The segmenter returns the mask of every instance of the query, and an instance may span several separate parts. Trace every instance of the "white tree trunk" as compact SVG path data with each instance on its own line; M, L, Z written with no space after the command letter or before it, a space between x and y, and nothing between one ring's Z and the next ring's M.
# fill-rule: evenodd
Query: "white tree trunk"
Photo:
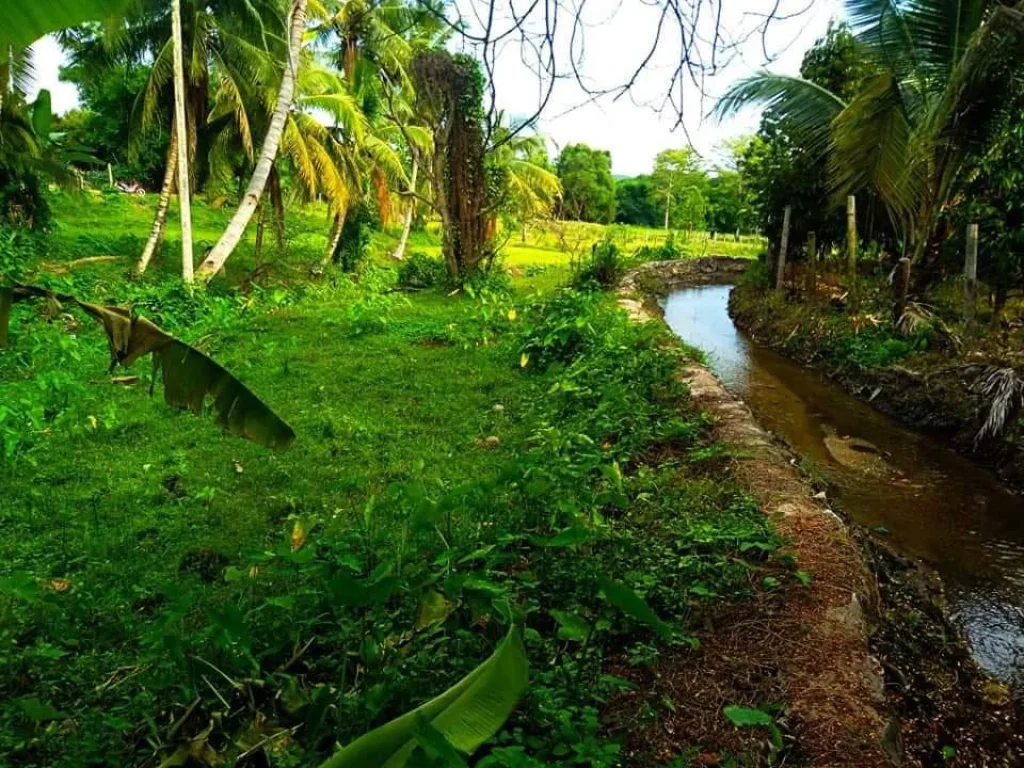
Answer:
M288 55L274 112L256 166L245 194L235 214L218 242L201 265L199 272L204 279L209 280L221 269L237 245L254 213L266 186L281 140L285 122L293 101L296 74L305 23L307 0L293 0L290 19Z
M177 163L182 251L182 278L185 283L191 283L193 279L193 264L192 229L190 201L188 154L188 139L177 142ZM183 44L180 0L171 0L174 80L175 124L181 128L186 127L184 68L183 61Z
M405 213L402 232L398 243L391 257L397 261L403 260L414 216L416 204L414 196L411 200ZM410 192L415 193L416 189L418 166L418 162L414 156L412 164L412 169L410 183Z
M166 223L166 218L178 165L177 133L176 126L172 125L170 140L167 157L165 174L158 202L156 213L150 234L136 268L138 274L144 274L156 251L162 238Z
M341 211L336 213L329 237L329 242L321 263L320 271L323 272L330 263L334 257L341 238L346 217L346 211Z

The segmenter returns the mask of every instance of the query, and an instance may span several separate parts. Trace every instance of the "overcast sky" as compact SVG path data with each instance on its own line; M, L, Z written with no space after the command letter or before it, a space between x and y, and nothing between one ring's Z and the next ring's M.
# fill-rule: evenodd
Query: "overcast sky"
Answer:
M666 33L663 42L630 94L614 101L608 96L591 103L573 79L559 80L538 127L551 140L553 153L566 144L580 142L612 152L614 174L629 175L649 172L655 155L663 149L687 145L686 133L675 125L678 116L670 106L659 114L654 107L663 101L667 84L679 58L679 45ZM804 51L826 32L829 21L842 15L839 0L780 0L779 14L793 17L771 22L764 39L757 33L735 51L726 66L704 83L705 98L697 87L688 83L683 92L685 125L696 150L712 161L722 140L757 130L758 114L753 110L721 124L706 116L715 98L733 82L765 65L765 48L772 60L766 66L774 72L796 74ZM585 7L584 52L580 74L592 88L608 87L623 83L648 50L659 20L656 7L645 0L591 0ZM513 117L532 115L538 104L538 79L522 59L520 46L511 39L498 56L495 80L499 106ZM78 105L76 87L58 80L58 71L63 59L61 49L51 37L36 43L37 86L51 90L55 112L62 113ZM721 27L733 39L750 30L775 4L775 0L724 0ZM568 73L569 18L567 13L559 22L562 33L555 42L561 69ZM463 0L463 14L472 10L468 3L482 0Z

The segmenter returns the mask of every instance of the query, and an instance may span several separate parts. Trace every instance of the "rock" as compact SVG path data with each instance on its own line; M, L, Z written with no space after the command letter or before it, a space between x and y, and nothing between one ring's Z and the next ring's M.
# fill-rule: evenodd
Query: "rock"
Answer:
M499 414L503 413L505 409L504 405L498 403L493 405L492 411Z

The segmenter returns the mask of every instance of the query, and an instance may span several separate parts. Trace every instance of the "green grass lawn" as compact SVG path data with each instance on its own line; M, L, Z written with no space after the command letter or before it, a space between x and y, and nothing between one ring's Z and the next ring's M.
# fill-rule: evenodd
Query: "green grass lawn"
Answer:
M110 382L103 332L80 312L44 316L41 305L16 305L10 349L0 354L0 498L0 753L20 766L158 765L168 757L195 765L225 765L272 736L268 765L314 765L341 745L441 691L485 658L513 620L523 626L533 672L527 695L480 766L615 765L627 732L609 733L600 716L607 701L632 685L606 668L613 654L642 670L656 667L659 642L687 649L713 606L750 597L753 573L788 573L769 559L778 542L757 507L731 483L702 415L692 411L672 375L684 351L649 329L630 328L605 296L557 291L568 274L568 256L539 244L508 249L514 288L476 296L390 292L379 268L365 270L358 283L334 272L313 286L290 279L240 295L220 285L191 297L176 284L170 247L156 272L142 281L125 280L153 201L106 197L59 200L44 262L115 252L119 260L86 265L54 280L87 299L127 302L224 364L293 427L298 437L291 450L279 454L222 432L212 420L178 412L148 394L149 365L136 363L134 386ZM326 224L320 210L290 214L291 265L314 256ZM600 579L611 579L668 624L601 595ZM227 213L198 206L197 231L212 241ZM237 276L252 262L250 249L231 266ZM390 242L376 235L376 261ZM649 716L667 704L655 695ZM411 251L431 246L418 234Z

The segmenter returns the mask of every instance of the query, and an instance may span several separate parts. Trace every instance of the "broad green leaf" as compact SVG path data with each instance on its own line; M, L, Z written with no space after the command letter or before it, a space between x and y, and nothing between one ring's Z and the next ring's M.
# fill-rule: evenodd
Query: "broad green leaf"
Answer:
M20 700L19 703L25 714L32 720L38 722L67 719L69 715L58 710L50 704L35 697L29 697Z
M665 622L649 607L645 601L625 585L604 576L598 576L598 582L601 590L609 602L621 611L645 624L656 632L666 641L671 640L673 636L673 628Z
M419 630L441 623L447 619L454 609L454 605L441 594L435 590L428 590L421 599L415 626Z
M48 33L75 26L87 21L96 21L112 16L128 4L126 0L22 0L6 3L2 14L3 20L0 27L0 62L5 61L9 50L21 50Z
M590 530L581 526L574 526L564 530L547 540L542 542L543 546L550 547L567 547L580 545L594 541L598 537Z
M553 609L548 612L559 623L558 638L582 642L586 640L593 628L583 619L574 613Z
M417 726L416 740L425 750L436 755L442 759L446 768L468 768L466 763L443 734L431 725L424 717L420 716L417 720Z
M511 713L527 686L528 662L519 629L514 626L491 657L448 690L414 710L360 737L322 764L321 768L402 768L417 745L418 719L424 719L456 749L469 755L497 732Z
M52 121L51 95L49 90L45 89L41 89L32 107L32 119L33 127L37 136L45 139L49 138Z
M767 713L761 710L734 705L729 705L723 708L723 712L733 725L745 727L768 727L775 724L773 718Z

